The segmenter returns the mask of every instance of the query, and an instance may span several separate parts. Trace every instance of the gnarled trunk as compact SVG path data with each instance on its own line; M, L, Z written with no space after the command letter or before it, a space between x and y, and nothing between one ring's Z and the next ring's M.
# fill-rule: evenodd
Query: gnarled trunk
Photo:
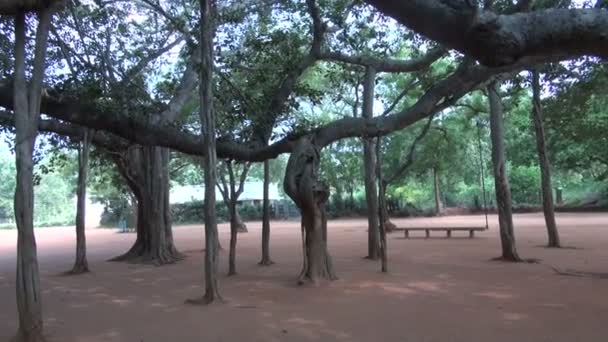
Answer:
M499 93L499 86L495 81L487 88L490 106L490 118L492 149L492 158L495 183L496 201L498 212L502 253L501 260L518 262L521 261L516 249L512 215L512 208L511 193L508 179L506 173L506 157L504 141L504 132L503 111L501 99Z
M112 261L124 261L136 263L148 263L159 265L174 263L182 258L181 254L176 249L173 242L171 222L171 214L169 200L169 149L151 146L133 147L117 160L118 167L137 200L137 210L136 241L129 251L122 255L112 259Z
M300 210L302 218L303 256L303 268L299 277L299 283L303 285L307 280L316 285L322 280L336 280L331 259L327 247L327 219L325 205L329 196L329 188L317 179L317 172L319 161L319 149L314 145L309 137L301 137L297 143L290 156L285 174L284 187L286 194L293 200Z
M541 188L543 208L548 236L548 247L560 248L560 240L555 217L553 196L552 192L551 171L551 167L547 152L544 129L542 119L542 108L540 96L541 90L539 71L533 69L532 73L533 101L533 109L531 113L533 124L534 124L540 170L541 172Z
M267 159L264 163L264 172L263 195L263 206L262 229L262 258L259 264L262 265L272 265L274 262L271 260L270 255L269 245L270 241L270 208L269 193L270 173L269 162Z
M84 134L82 142L78 150L78 175L77 198L76 227L76 255L75 262L70 274L79 274L89 272L88 263L86 255L86 237L85 232L86 214L86 188L89 166L89 156L91 140L94 133L90 131L86 130Z

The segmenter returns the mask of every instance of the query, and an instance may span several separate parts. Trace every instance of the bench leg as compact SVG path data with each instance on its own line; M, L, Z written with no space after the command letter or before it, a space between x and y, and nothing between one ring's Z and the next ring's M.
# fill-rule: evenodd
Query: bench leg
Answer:
M404 236L406 239L409 238L409 231L408 230L404 230Z
M450 238L451 238L451 230L447 230L447 237Z
M469 238L474 238L474 230L470 230L469 233Z
M430 236L430 232L427 228L427 230L425 230L426 236L426 238L429 238Z

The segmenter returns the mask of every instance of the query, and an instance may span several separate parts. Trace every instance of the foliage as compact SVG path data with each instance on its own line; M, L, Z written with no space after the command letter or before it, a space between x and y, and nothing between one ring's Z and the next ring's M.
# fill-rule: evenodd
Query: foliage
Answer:
M73 225L75 217L75 194L73 182L75 176L69 163L61 167L49 168L50 157L42 160L35 170L40 179L34 189L35 196L34 209L34 223L36 227L51 226ZM0 176L2 180L0 184L0 223L8 227L14 227L13 198L16 178L14 157L3 145L0 154Z

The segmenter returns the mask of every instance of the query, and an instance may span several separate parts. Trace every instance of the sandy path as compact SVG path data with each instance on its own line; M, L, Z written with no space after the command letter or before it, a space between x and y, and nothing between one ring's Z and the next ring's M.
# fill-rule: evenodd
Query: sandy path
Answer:
M507 264L488 260L498 255L499 241L493 216L491 231L478 234L476 239L459 238L445 239L437 232L438 238L405 240L399 232L389 236L390 274L380 274L378 263L362 260L366 250L365 220L330 221L330 247L340 280L319 288L296 288L293 283L301 264L299 225L294 222L272 222L271 253L277 264L271 267L259 267L260 223L249 223L250 233L239 235L238 277L221 277L221 287L227 303L203 307L183 305L185 299L201 296L202 287L202 227L176 227L174 231L177 247L189 257L179 264L163 267L143 266L104 262L109 258L125 251L134 239L134 234L118 234L112 230L93 229L88 231L90 274L76 277L61 277L59 273L70 268L73 260L73 229L37 229L46 330L52 341L122 341L126 342L205 341L442 341L606 341L608 334L608 280L558 276L547 266L608 273L608 214L560 214L558 219L564 244L581 249L552 250L538 247L546 241L542 217L537 213L516 216L516 232L521 256L542 259L543 264ZM6 341L16 331L16 306L14 296L15 231L0 231L0 341ZM400 225L482 225L481 215L427 219L397 220ZM224 246L228 245L227 226L221 225L221 236ZM221 273L226 274L226 252L221 258Z

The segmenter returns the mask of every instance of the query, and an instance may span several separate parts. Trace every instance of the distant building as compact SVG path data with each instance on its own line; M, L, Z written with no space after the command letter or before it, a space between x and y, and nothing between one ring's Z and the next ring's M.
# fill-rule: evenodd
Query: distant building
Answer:
M204 201L204 186L200 185L189 185L187 186L173 186L170 191L170 204L181 204L196 201ZM263 181L252 181L250 182L245 182L243 192L239 197L239 203L261 204L263 197ZM282 199L279 193L277 184L272 182L269 186L269 201L278 201ZM217 187L215 190L216 198L219 202L223 199L222 195Z

